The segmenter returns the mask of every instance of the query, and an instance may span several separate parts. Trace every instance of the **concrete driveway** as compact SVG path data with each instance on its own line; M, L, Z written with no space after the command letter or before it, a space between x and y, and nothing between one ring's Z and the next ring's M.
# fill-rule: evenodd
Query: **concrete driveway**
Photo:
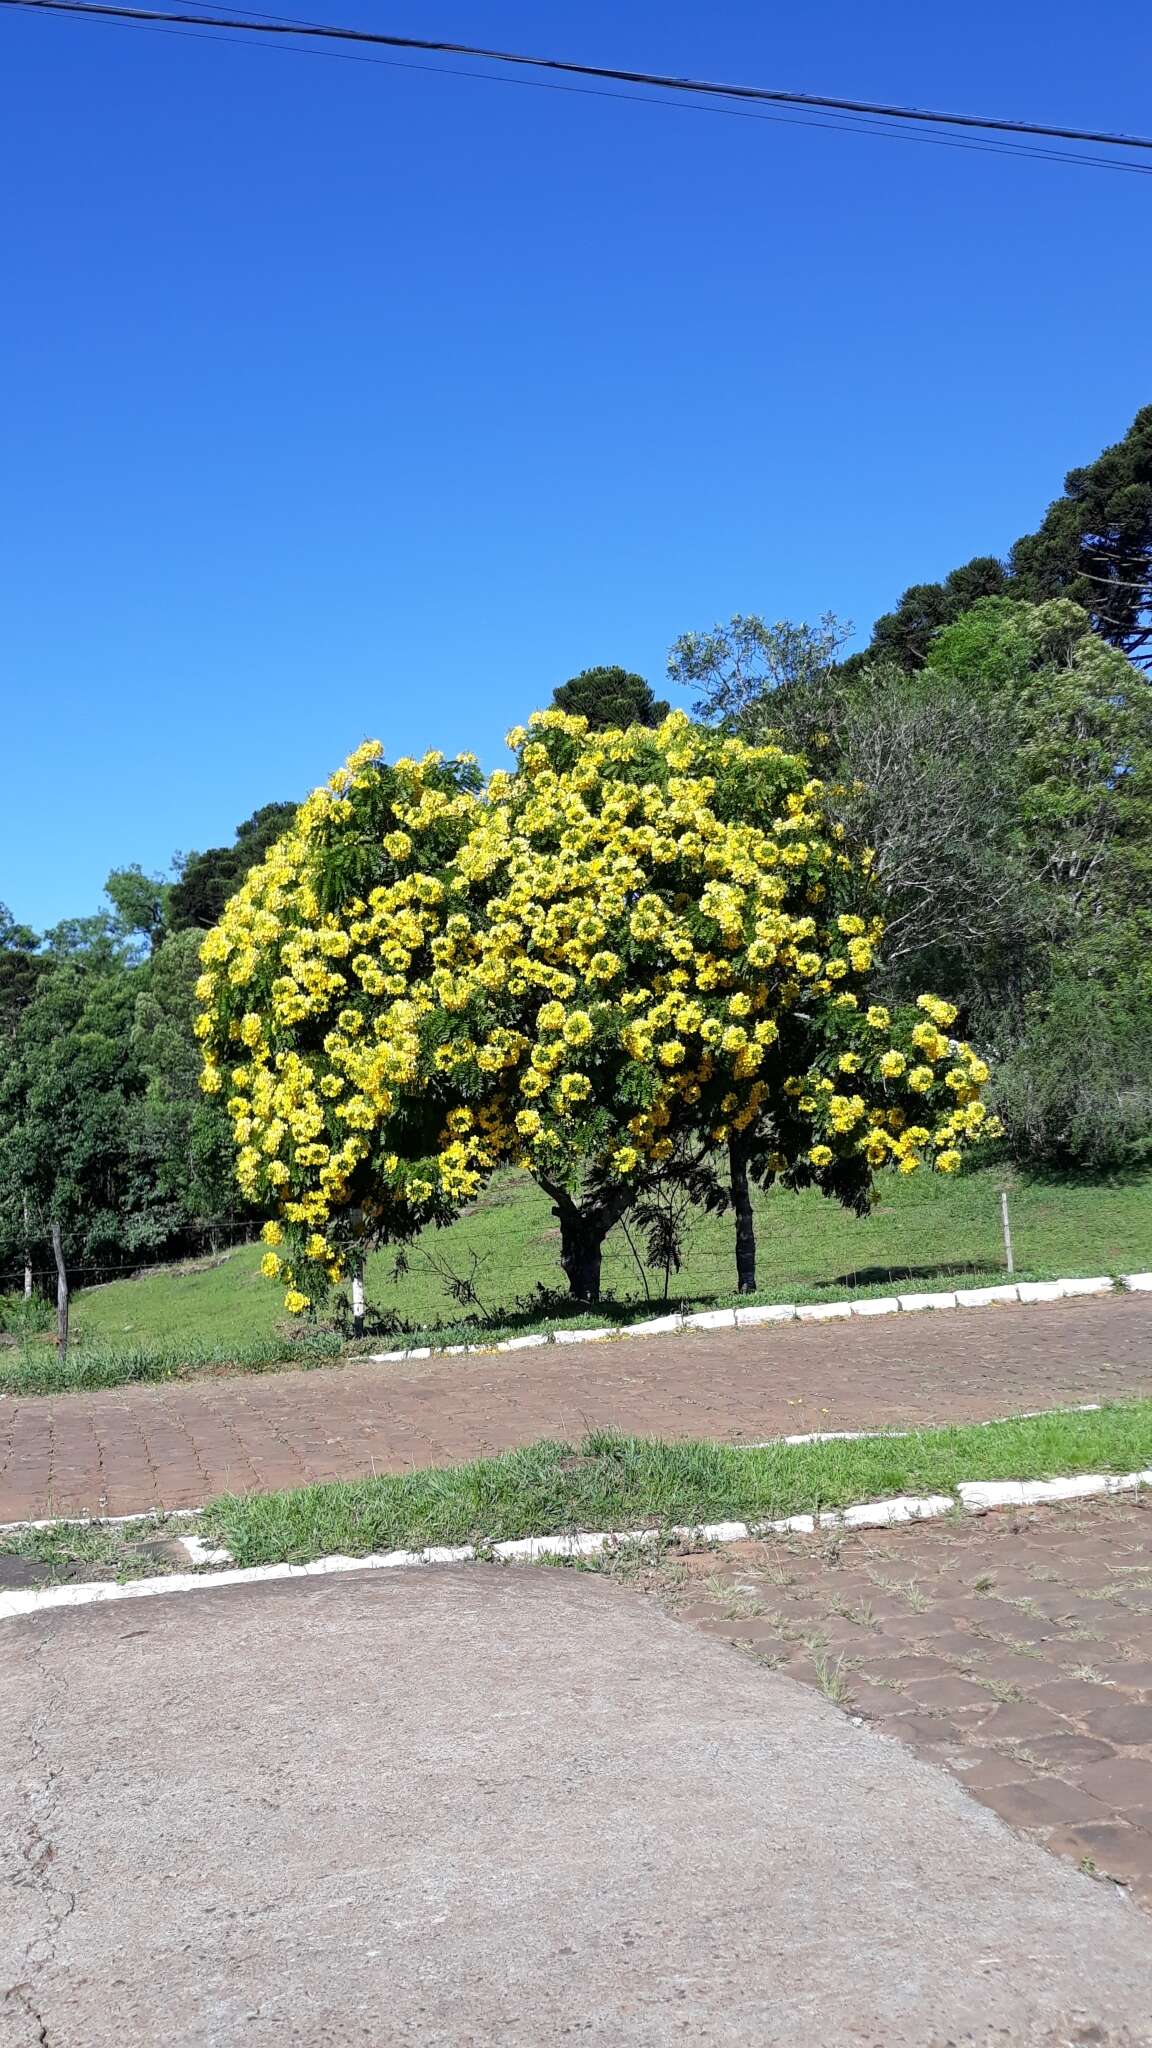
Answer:
M812 2048L1152 2042L1152 1965L1146 1920L1114 1893L1020 1840L949 1778L849 1720L813 1691L755 1668L606 1580L558 1572L475 1567L259 1586L45 1615L0 1625L5 1908L0 1930L2 2048L151 2048L151 2044L342 2044L734 2043Z

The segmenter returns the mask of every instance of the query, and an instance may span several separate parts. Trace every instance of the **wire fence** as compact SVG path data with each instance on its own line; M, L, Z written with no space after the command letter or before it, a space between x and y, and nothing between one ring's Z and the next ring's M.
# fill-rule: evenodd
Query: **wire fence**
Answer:
M183 1267L195 1269L258 1237L260 1218L233 1218L204 1223L195 1233L202 1243L182 1250L171 1250L163 1257L139 1256L92 1262L66 1262L70 1287L88 1287L160 1272L175 1274ZM22 1262L0 1270L0 1295L25 1291L29 1272L33 1292L54 1293L57 1281L56 1265L36 1255L29 1266Z
M1008 1275L1000 1177L982 1173L952 1183L886 1184L873 1211L861 1218L814 1194L755 1193L758 1287L772 1289L901 1291ZM410 1248L397 1272L394 1248L370 1256L366 1280L375 1303L418 1317L464 1296L459 1283L469 1279L492 1306L510 1304L537 1289L565 1290L559 1231L549 1201L526 1179L494 1186L448 1229L432 1231ZM1063 1273L1145 1270L1152 1264L1152 1175L1109 1184L1028 1182L1007 1175L1016 1273L1033 1279ZM683 1217L676 1263L655 1257L635 1220L614 1228L604 1246L603 1282L618 1299L729 1295L736 1286L733 1218L696 1210ZM207 1270L259 1238L261 1218L223 1217L205 1222L179 1251L67 1263L69 1284L76 1293L114 1283ZM56 1295L56 1266L39 1250L31 1265L32 1292L51 1301ZM25 1267L16 1261L0 1272L0 1297L25 1293Z

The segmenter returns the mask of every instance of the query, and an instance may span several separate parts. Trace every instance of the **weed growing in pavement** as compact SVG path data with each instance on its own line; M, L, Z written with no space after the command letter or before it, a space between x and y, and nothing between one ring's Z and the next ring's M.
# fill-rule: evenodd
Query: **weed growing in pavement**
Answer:
M754 1568L756 1576L781 1589L786 1588L797 1583L799 1574L782 1569L765 1545L763 1552L763 1562L758 1561Z
M765 1613L765 1604L758 1596L754 1588L732 1585L730 1581L714 1574L700 1582L701 1589L717 1601L720 1614L726 1619L753 1618Z
M1018 1684L982 1677L975 1671L972 1676L974 1682L980 1685L1001 1703L1017 1703L1026 1699L1027 1695Z
M758 1618L767 1611L764 1603L752 1596L733 1593L727 1600L721 1603L720 1611L724 1618L733 1620Z
M852 1668L841 1655L832 1664L821 1652L814 1652L812 1660L817 1686L825 1696L836 1705L844 1706L851 1700L852 1686L847 1674Z
M869 1575L879 1588L903 1599L914 1613L924 1611L931 1605L928 1598L921 1590L917 1580L903 1581L887 1577L872 1570Z
M878 1630L881 1624L870 1603L865 1600L852 1604L840 1604L833 1607L832 1612L860 1627L871 1630Z

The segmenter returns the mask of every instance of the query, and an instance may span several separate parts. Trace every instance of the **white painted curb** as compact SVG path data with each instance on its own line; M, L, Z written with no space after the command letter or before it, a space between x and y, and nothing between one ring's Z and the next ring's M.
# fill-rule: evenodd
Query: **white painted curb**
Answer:
M951 1291L926 1292L806 1305L781 1304L663 1315L624 1325L544 1331L486 1344L454 1345L435 1351L430 1347L371 1354L348 1362L355 1364L399 1364L436 1357L501 1354L548 1345L614 1342L624 1338L674 1334L685 1330L746 1328L784 1322L816 1322L890 1314L1048 1302L1083 1296L1098 1296L1121 1292L1152 1292L1152 1272L1109 1277L1067 1278L1049 1282L1025 1282Z
M996 1507L1044 1504L1119 1493L1152 1485L1152 1468L1123 1475L1085 1475L1048 1481L961 1482L955 1496L897 1497L813 1515L801 1514L761 1523L731 1522L676 1527L668 1532L672 1539L724 1543L787 1533L813 1533L816 1527L848 1529L891 1526L933 1519L959 1509L978 1515ZM478 1552L472 1544L373 1554L358 1558L335 1555L300 1565L281 1564L162 1576L120 1584L101 1582L0 1593L0 1620L19 1618L49 1610L280 1580L476 1561ZM656 1543L661 1531L641 1530L540 1536L501 1542L482 1553L502 1562L529 1561L545 1556L589 1556L626 1544ZM195 1563L222 1563L230 1554L205 1546L198 1537L181 1538Z
M21 1520L0 1524L0 1534L63 1527L110 1527L125 1526L138 1521L152 1521L180 1516L200 1516L204 1510L200 1507L173 1509L160 1509L150 1506L128 1515L109 1516L103 1515L82 1515L53 1517L36 1520Z

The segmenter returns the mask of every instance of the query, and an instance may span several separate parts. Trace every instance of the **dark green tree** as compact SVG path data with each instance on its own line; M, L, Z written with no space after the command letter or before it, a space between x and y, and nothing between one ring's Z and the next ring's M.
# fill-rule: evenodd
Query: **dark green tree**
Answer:
M847 666L857 673L866 661L889 661L910 672L926 665L935 634L982 598L1002 595L1010 583L1009 573L996 557L978 557L949 574L942 582L915 584L904 592L895 611L877 618L867 654L851 657Z
M134 981L135 992L131 1044L138 1073L139 1097L133 1134L139 1161L177 1235L192 1231L198 1240L203 1234L215 1249L220 1219L238 1216L245 1208L235 1186L231 1132L222 1102L199 1089L201 1054L193 1029L200 934L190 930L171 935Z
M869 648L845 665L857 673L867 661L888 660L909 671L927 665L934 635L985 597L1004 595L1035 604L1063 596L1081 606L1099 635L1145 667L1152 666L1152 405L1139 410L1124 438L1101 453L1094 462L1067 473L1063 493L1049 507L1037 531L1016 541L1005 563L992 556L976 557L939 582L915 584L905 591L895 610L877 619Z
M586 717L592 730L635 725L657 727L668 714L670 707L666 700L657 700L645 678L618 666L599 666L586 669L557 687L553 693L553 704L565 712Z
M1139 411L1123 440L1105 449L1092 464L1068 472L1063 495L1050 506L1037 532L1016 542L1009 562L1014 593L1036 602L1063 596L1082 606L1101 636L1144 666L1152 665L1152 404Z
M11 1038L16 1029L21 1013L34 994L36 983L46 964L44 958L38 952L39 940L31 928L16 923L6 905L0 903L0 1042Z
M198 1085L200 1058L192 1027L199 933L171 935L141 960L137 933L125 938L117 918L101 915L62 921L42 943L10 919L0 920L0 1276L0 1292L52 1267L51 1228L60 1225L67 1264L82 1285L84 1270L215 1247L225 1235L221 1225L246 1213L233 1185L231 1142L222 1105L204 1096Z
M21 1018L7 1073L2 1112L4 1179L28 1221L29 1237L44 1262L51 1223L61 1225L69 1263L114 1257L124 1246L140 1191L131 1185L131 994L128 974L98 956L94 965L82 955L50 959Z
M143 940L151 952L155 952L165 936L168 900L172 886L158 876L147 876L137 863L109 873L105 886L105 893L113 905L118 927L126 940Z
M190 854L183 859L179 878L170 888L167 905L167 923L170 931L205 930L217 922L224 906L249 870L263 859L272 845L284 833L295 815L297 805L285 802L265 804L237 827L233 845Z
M37 950L40 941L30 927L16 923L6 905L0 904L0 1294L19 1278L27 1295L32 1292L31 1226L27 1196L20 1178L18 1134L23 1128L26 1092L21 1042L21 1021L49 964Z

